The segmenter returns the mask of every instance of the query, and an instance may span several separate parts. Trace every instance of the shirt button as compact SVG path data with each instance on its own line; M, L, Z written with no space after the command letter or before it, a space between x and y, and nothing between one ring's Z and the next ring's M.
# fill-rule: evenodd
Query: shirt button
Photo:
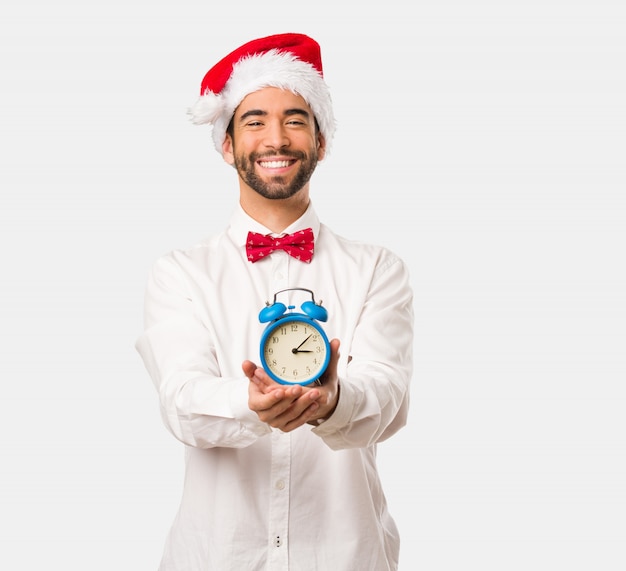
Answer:
M275 487L280 490L282 490L285 488L285 484L284 480L280 480L276 481Z
M275 278L276 280L280 280L284 279L284 275L280 272L278 272L277 274L276 272Z

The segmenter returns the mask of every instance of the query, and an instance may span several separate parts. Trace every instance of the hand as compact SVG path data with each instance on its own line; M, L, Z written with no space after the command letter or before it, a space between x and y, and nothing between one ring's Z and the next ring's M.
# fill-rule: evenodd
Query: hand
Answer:
M317 388L311 389L298 385L284 385L277 383L270 378L264 370L250 361L243 361L242 368L244 373L250 380L248 391L248 407L257 414L260 420L285 432L289 432L311 420L321 405L317 402L322 392Z
M336 407L339 392L338 387L337 371L339 340L333 339L331 343L331 357L326 371L321 378L322 386L281 385L272 380L264 370L251 361L247 360L242 363L243 372L250 380L248 391L249 395L248 402L249 408L257 414L260 420L285 432L289 432L309 422L330 416Z

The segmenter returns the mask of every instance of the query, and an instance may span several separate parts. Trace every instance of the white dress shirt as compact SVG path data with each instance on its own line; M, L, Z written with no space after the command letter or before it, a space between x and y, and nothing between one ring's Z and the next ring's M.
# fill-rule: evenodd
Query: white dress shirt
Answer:
M413 321L412 293L405 264L388 249L341 238L320 222L311 205L306 213L284 232L312 227L315 237L315 252L311 264L300 262L281 250L253 264L246 259L245 244L248 231L271 233L237 207L225 231L185 250L172 251L155 262L145 292L145 330L135 344L159 394L162 417L171 433L186 446L186 469L181 503L166 542L160 571L388 571L398 569L399 533L389 512L376 465L376 446L406 425L412 369ZM322 324L329 338L341 340L339 365L340 399L332 416L318 426L305 425L287 434L270 427L248 408L248 382L241 367L245 358L259 364L260 339L266 324L259 323L258 314L279 290L294 287L308 288L328 311L328 321ZM291 291L277 300L297 307L309 298Z

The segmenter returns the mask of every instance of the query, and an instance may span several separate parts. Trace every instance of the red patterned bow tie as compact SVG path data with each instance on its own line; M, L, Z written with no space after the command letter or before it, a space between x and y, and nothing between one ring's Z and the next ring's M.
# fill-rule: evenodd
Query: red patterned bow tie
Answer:
M278 238L249 231L246 243L246 249L248 260L253 263L269 255L276 250L283 250L293 257L306 263L310 262L313 256L314 246L314 235L311 227L285 236Z

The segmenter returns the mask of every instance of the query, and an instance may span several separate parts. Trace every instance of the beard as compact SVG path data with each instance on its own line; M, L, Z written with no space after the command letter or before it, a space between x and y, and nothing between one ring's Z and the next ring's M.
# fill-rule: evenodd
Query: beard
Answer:
M294 178L289 183L284 176L273 176L268 180L264 180L255 172L254 165L260 159L270 160L274 156L278 156L274 153L267 154L252 153L247 157L243 154L234 157L234 164L239 175L247 185L264 198L273 199L285 199L293 196L302 189L310 179L316 167L318 160L317 150L313 148L309 154L301 151L285 152L279 153L282 157L286 156L300 161L300 166Z

